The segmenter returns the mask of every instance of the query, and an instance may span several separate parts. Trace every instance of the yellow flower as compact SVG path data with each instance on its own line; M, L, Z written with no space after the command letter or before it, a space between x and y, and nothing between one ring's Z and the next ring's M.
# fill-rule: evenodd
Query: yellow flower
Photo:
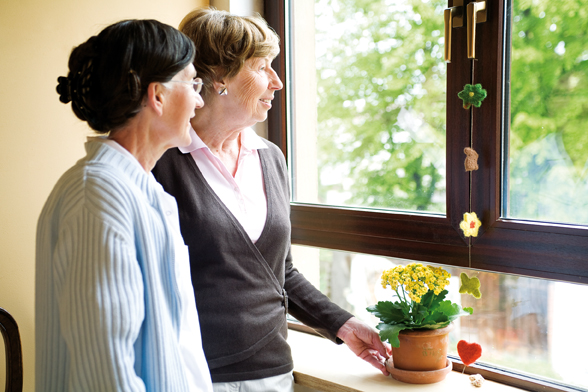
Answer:
M464 220L460 223L460 227L464 233L465 237L471 237L469 236L477 237L479 227L481 226L481 222L478 218L475 212L470 213L464 213Z
M383 288L389 287L396 291L400 290L412 301L416 303L420 303L422 298L427 292L432 291L438 296L449 283L450 274L441 267L424 266L419 263L412 263L405 266L398 266L388 270L383 271L381 278L381 283Z
M418 263L412 263L405 266L398 266L382 272L381 281L384 288L389 286L395 290L397 298L395 302L387 301L381 301L376 305L368 307L368 311L379 316L381 323L378 328L382 325L402 325L409 329L422 328L431 328L430 320L441 320L438 315L445 312L448 318L446 322L441 321L433 326L439 327L448 324L449 320L464 315L471 314L472 310L468 308L462 309L459 305L447 300L441 302L442 298L438 297L442 294L445 298L445 287L449 284L450 274L442 268L422 265ZM389 312L390 304L402 312ZM396 342L394 334L386 338L391 343ZM445 302L451 303L451 310L446 306ZM462 275L462 282L465 280ZM384 331L383 326L380 332Z

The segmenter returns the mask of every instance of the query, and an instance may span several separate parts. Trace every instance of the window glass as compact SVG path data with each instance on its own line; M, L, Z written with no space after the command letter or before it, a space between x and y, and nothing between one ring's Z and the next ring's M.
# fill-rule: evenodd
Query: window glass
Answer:
M293 135L294 201L356 207L445 213L445 105L446 67L443 57L443 12L447 1L435 0L412 0L402 1L380 0L303 0L291 2L292 44L291 50Z
M507 217L563 223L588 224L588 133L586 129L588 118L588 38L588 4L586 0L537 1L513 0L508 19L511 25L510 82L510 128L509 142L510 154L508 172L508 187L505 213Z
M458 318L450 337L451 353L457 356L457 342L461 339L482 345L483 355L476 363L491 365L582 388L588 388L588 362L585 357L588 350L588 341L585 337L585 326L588 322L588 314L578 302L588 297L588 286L443 266L451 275L448 298L457 303L474 308L474 313L470 316ZM393 300L391 290L382 288L380 282L382 272L397 265L405 265L411 262L407 260L299 246L292 246L296 266L299 254L304 256L306 264L298 267L302 273L315 277L313 283L336 303L371 325L376 326L379 320L367 311L366 307L374 304L381 300ZM461 272L478 277L481 283L482 298L476 300L472 295L459 294L459 276Z

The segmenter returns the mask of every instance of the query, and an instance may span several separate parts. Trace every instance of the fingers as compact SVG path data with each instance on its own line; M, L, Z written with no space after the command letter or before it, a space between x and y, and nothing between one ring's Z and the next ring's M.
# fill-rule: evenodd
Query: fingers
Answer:
M364 342L371 345L375 349L383 356L387 359L391 354L391 349L388 344L386 344L380 340L379 333L375 330L370 328L369 330L364 330L365 335L360 337Z
M381 355L387 358L391 356L391 348L390 346L383 343L380 339L378 334L376 334L376 342L375 347Z
M390 374L386 369L385 363L386 359L392 357L391 346L381 341L378 332L367 324L353 317L345 323L343 327L339 331L338 335L355 354L382 372L386 377Z
M369 355L364 358L363 359L377 369L381 371L383 375L387 376L390 374L387 370L385 365L385 361L386 359L378 355L377 357L373 355Z

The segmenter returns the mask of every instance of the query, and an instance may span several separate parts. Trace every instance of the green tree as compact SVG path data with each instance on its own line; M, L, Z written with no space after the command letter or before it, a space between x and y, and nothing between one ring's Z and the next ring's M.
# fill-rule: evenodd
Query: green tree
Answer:
M588 200L585 196L588 189L588 134L585 130L588 118L588 2L584 0L563 0L556 2L529 0L515 0L512 7L512 42L510 92L511 123L510 144L510 215L514 217L588 224Z
M328 195L333 190L346 197L343 204L356 206L444 212L445 188L445 65L442 57L443 43L443 12L447 1L427 0L317 0L318 136L322 202L329 202ZM521 218L581 223L588 222L588 143L588 132L583 131L588 119L588 0L565 0L554 2L543 0L514 0L508 4L512 21L512 43L508 73L510 114L508 215ZM343 173L339 178L331 173Z
M442 30L444 2L415 0L404 1L374 0L319 0L317 4L317 46L319 165L323 174L335 171L344 173L344 180L330 183L328 178L322 180L320 191L324 202L327 197L327 192L337 188L342 193L347 192L349 205L444 212L445 172L445 67L442 57L443 43Z

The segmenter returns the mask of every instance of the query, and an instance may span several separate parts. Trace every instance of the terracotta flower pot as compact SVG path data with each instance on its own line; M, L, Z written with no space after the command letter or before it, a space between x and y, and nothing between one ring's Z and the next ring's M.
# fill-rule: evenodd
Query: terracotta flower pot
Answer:
M447 367L447 355L449 339L448 334L453 329L452 324L444 328L432 330L402 330L399 335L400 344L398 348L392 347L394 368L411 371L433 371L443 369Z

